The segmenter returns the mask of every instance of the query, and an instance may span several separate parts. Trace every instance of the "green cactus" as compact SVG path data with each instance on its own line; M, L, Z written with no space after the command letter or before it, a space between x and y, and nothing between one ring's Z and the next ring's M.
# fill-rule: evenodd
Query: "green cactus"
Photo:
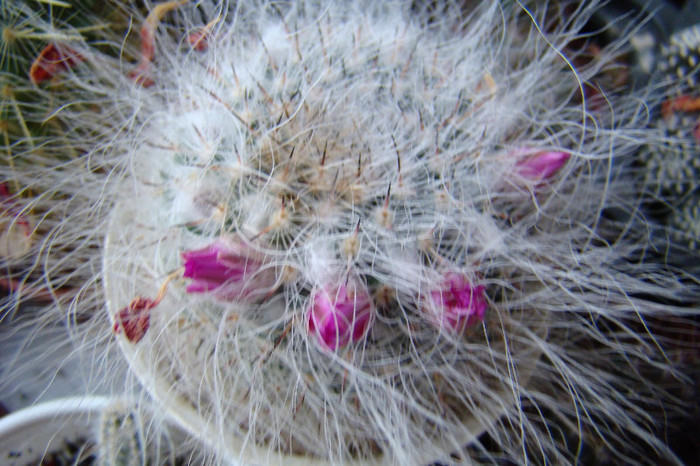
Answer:
M136 466L144 464L146 458L143 434L139 424L139 420L133 411L122 405L114 405L102 414L100 425L98 448L100 464L104 466Z

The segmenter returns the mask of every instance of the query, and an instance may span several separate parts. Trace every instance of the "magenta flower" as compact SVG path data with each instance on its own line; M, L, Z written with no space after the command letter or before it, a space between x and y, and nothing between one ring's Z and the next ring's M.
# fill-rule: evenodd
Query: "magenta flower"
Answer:
M189 293L199 293L212 292L218 298L224 300L239 300L247 302L252 302L263 298L270 293L274 286L276 279L274 268L264 267L263 256L242 243L227 238L219 238L209 245L201 249L188 251L181 254L185 269L183 276L194 280L185 290Z
M518 162L515 169L517 173L524 178L535 181L541 181L552 177L556 172L560 170L570 157L570 154L562 151L541 151L527 156Z
M370 325L373 316L374 306L369 292L365 286L360 284L351 282L346 285L318 288L312 293L309 320L309 331L317 336L324 347L334 351L338 348L352 342L356 342L364 336Z
M429 320L439 329L457 334L483 320L487 306L483 285L474 286L463 273L447 272L444 277L440 289L431 291L427 299L427 309Z

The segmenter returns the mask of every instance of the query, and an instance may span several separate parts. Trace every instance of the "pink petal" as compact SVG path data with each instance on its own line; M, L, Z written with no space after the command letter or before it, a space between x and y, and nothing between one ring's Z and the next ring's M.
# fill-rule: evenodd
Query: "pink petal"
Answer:
M552 177L556 172L560 170L570 157L569 153L558 151L543 151L528 157L517 163L516 168L518 174L523 177L534 180L542 180Z
M309 331L317 335L321 344L328 349L333 350L359 340L365 335L371 320L373 305L368 291L364 285L352 285L355 287L353 295L349 296L346 285L341 285L335 290L331 287L317 289L312 296L309 323Z

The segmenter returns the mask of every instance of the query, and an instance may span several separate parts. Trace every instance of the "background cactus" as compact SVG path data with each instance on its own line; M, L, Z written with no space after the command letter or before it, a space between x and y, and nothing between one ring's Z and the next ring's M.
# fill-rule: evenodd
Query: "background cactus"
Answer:
M122 409L113 409L105 411L102 415L98 445L99 451L98 456L102 465L107 466L127 466L144 464L146 459L143 436L137 424L133 413Z
M100 414L100 420L96 424L99 430L91 441L98 464L105 466L162 465L207 464L211 460L201 448L170 422L158 415L156 410L147 402L138 403L114 398L110 400Z
M57 76L40 84L33 81L40 55L57 44L70 49L70 44L87 41L106 53L118 54L120 47L111 47L104 39L106 33L112 37L125 31L129 24L118 3L97 1L69 2L50 0L23 1L11 0L0 4L0 138L3 148L0 162L3 166L2 203L0 210L0 235L3 239L2 258L4 271L1 287L13 293L9 300L3 299L4 315L10 309L27 300L49 301L74 292L85 283L86 276L76 272L76 268L60 251L69 254L73 247L55 240L62 221L59 212L67 203L71 193L61 191L60 186L35 192L23 180L23 174L29 166L65 163L80 157L80 150L66 134L67 128L51 115L51 106L67 88ZM48 247L55 250L50 254L46 253Z
M673 209L669 217L669 223L675 230L675 236L680 237L680 241L697 252L698 241L700 237L700 217L698 217L698 180L700 173L700 91L698 73L700 62L700 26L696 25L680 31L671 37L668 45L664 50L664 60L661 64L660 71L666 80L673 83L673 90L666 104L667 112L659 118L657 125L668 140L661 151L652 153L649 162L649 174L666 192L671 193L670 202Z

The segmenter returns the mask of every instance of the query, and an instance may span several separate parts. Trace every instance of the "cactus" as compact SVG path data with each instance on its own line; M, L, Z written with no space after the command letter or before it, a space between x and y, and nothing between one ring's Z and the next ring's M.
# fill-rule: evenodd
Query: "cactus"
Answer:
M93 442L95 446L95 455L99 464L103 466L158 465L209 464L211 460L201 445L193 444L184 433L170 422L157 414L150 403L146 402L137 403L123 399L113 399L100 415L100 421L96 424L98 428Z
M146 455L145 455L143 435L137 423L134 413L119 406L113 406L112 408L104 411L101 418L98 443L97 441L99 463L105 466L132 466L145 464Z
M671 89L658 117L655 122L656 128L664 142L650 150L647 156L648 178L653 186L662 191L662 197L669 205L671 211L667 215L666 220L670 227L673 240L684 248L688 248L697 257L700 222L697 208L699 191L698 180L700 176L700 90L698 84L698 66L700 62L700 25L694 25L675 33L664 48L657 79L663 82L670 83Z
M59 61L33 76L39 92L46 92L45 111L67 133L21 153L30 163L12 169L12 179L37 194L24 202L39 211L56 212L47 245L61 252L59 263L74 267L67 275L45 270L50 279L85 281L65 313L91 316L75 328L75 342L89 331L109 354L105 341L113 333L133 371L153 397L178 418L195 419L189 429L221 455L266 461L285 455L304 455L336 462L380 460L402 464L465 459L493 462L502 455L518 462L576 463L561 425L610 445L615 455L650 461L640 445L648 445L662 456L674 456L654 433L647 409L664 405L662 392L639 366L673 371L649 320L698 313L696 308L668 305L680 295L697 296L697 284L680 281L674 272L639 260L650 241L633 159L642 148L660 144L657 134L647 130L643 107L660 104L649 90L604 89L607 106L581 100L600 74L616 70L615 43L589 58L576 40L599 2L542 4L488 1L465 7L452 2L272 2L251 0L234 3L171 1L156 4L144 15L128 3L123 8L140 25L138 49L127 47L123 60L110 52L121 41L105 32L107 50L82 40L48 49ZM624 221L606 214L616 209L631 213ZM68 147L74 156L45 158L47 149L63 155ZM125 362L105 356L99 364L121 366ZM106 300L107 313L94 312Z
M76 2L48 0L25 1L9 0L0 4L0 143L2 147L0 162L3 171L0 216L0 254L5 270L0 286L14 295L13 303L4 301L1 316L15 313L20 302L31 301L45 302L73 295L89 276L76 273L76 267L65 257L73 249L72 245L54 241L61 224L60 211L73 193L62 191L59 185L49 189L32 190L34 175L26 176L32 166L60 163L79 158L80 146L64 134L68 129L50 115L52 102L59 100L67 88L55 77L45 82L37 82L36 73L51 60L61 64L62 57L48 54L58 44L70 51L70 44L88 42L106 53L117 54L119 50L106 44L105 35L121 34L129 25L122 14L125 10L114 3L91 0ZM46 254L47 248L57 248L50 254ZM55 317L62 321L62 312Z

